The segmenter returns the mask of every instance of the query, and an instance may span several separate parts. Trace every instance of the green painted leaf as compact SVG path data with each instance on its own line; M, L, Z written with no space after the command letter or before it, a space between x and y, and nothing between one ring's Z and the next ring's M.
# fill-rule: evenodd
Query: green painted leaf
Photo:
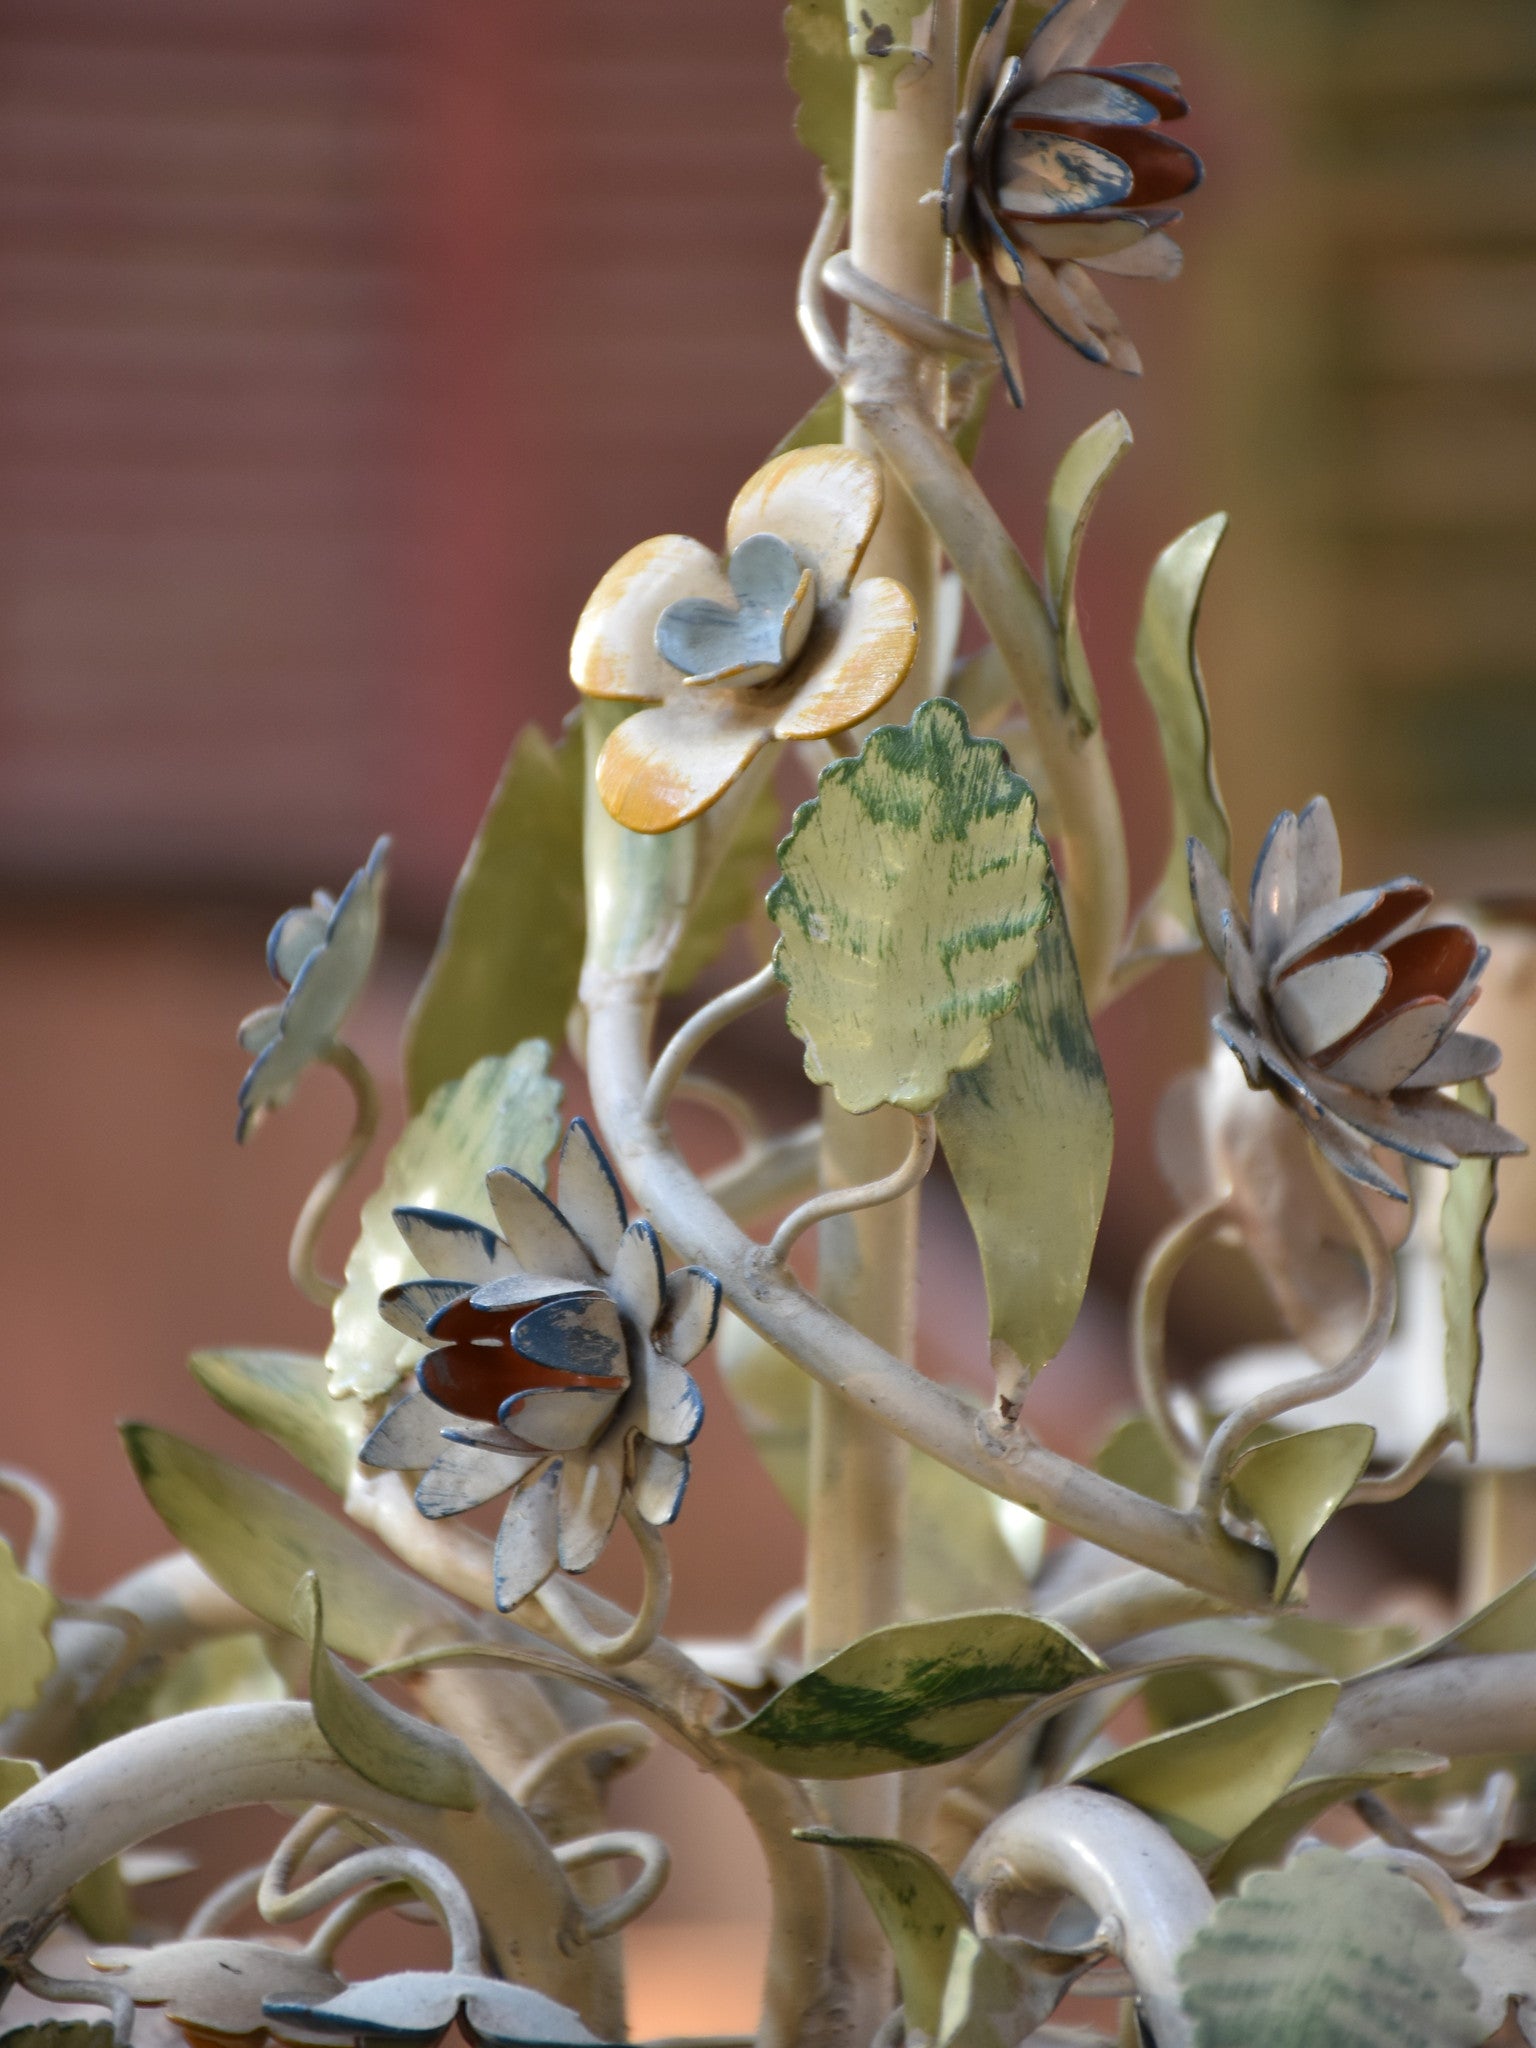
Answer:
M436 1807L470 1811L477 1803L476 1775L461 1741L446 1730L422 1722L380 1697L371 1687L344 1666L326 1645L322 1594L317 1576L311 1571L302 1578L294 1594L294 1616L298 1629L311 1642L311 1707L322 1734L335 1753L364 1779L399 1797Z
M1053 876L1044 891L1050 917L1036 937L1036 957L1022 975L1017 1004L993 1025L991 1052L983 1064L956 1074L936 1114L939 1137L978 1244L987 1290L995 1366L1031 1377L1061 1349L1081 1308L1108 1181L1113 1143L1113 1109Z
M122 1875L119 1860L113 1857L71 1888L68 1895L70 1914L90 1940L99 1943L121 1943L130 1941L135 1923L133 1905Z
M735 930L763 903L765 883L773 866L780 825L780 809L771 778L765 775L738 822L726 850L689 917L664 982L664 993L679 993L688 989L700 974L718 956Z
M823 770L816 798L801 807L779 852L783 874L767 900L780 934L774 964L790 992L786 1020L806 1045L805 1072L854 1114L888 1102L916 1112L934 1108L952 1075L986 1058L996 1022L1019 1002L1020 975L1034 956L1039 928L1050 915L1048 855L1034 827L1035 800L996 742L971 739L959 708L941 698L922 705L909 725L879 728L856 757Z
M970 1931L970 1917L948 1876L931 1857L904 1842L840 1834L824 1827L796 1831L800 1839L832 1848L849 1863L893 1951L908 2025L932 2036L938 2031L942 2002L958 1935Z
M847 201L851 185L855 86L855 71L842 0L790 0L785 16L789 48L787 79L797 102L794 127L797 140L819 158L828 183Z
M814 1778L843 1778L917 1767L958 1757L1003 1728L1032 1698L1051 1693L1103 1668L1098 1659L1064 1631L1037 1617L1001 1610L884 1627L850 1645L787 1686L753 1718L722 1736L732 1747L786 1774Z
M981 1938L967 1927L957 1935L934 2048L1016 2048L1053 2012L1073 1980L1085 1970L1092 1958L1018 1937Z
M114 2048L115 2035L111 2021L47 2020L25 2023L0 2033L0 2048Z
M770 452L770 459L808 446L837 444L841 442L843 429L843 402L840 386L832 385L783 437ZM787 17L792 21L797 10L792 6Z
M539 1038L560 1045L577 991L585 937L582 847L584 748L579 729L551 744L537 727L529 726L518 736L450 897L437 945L406 1022L404 1056L409 1107L418 1112L437 1088L466 1074L477 1061Z
M382 1184L362 1206L359 1235L346 1264L344 1288L333 1307L334 1334L324 1362L333 1394L373 1398L388 1393L421 1354L421 1348L388 1327L377 1314L377 1299L385 1287L422 1275L393 1225L392 1212L397 1205L414 1204L445 1209L495 1227L484 1184L486 1172L503 1165L517 1169L542 1188L547 1160L558 1137L562 1086L548 1074L549 1046L534 1039L503 1056L482 1058L459 1079L442 1084L407 1126L386 1161Z
M1021 1600L1026 1581L1004 1535L998 1510L1012 1507L915 1449L909 1459L905 1584L909 1609L916 1617L938 1617ZM804 1373L727 1310L717 1337L716 1364L738 1416L772 1482L800 1521L806 1517L812 1384Z
M55 1669L56 1660L50 1633L56 1603L48 1589L22 1572L8 1543L0 1537L0 1717L35 1706L43 1686Z
M1426 1893L1409 1879L1373 1861L1318 1847L1298 1855L1284 1871L1250 1875L1237 1895L1221 1902L1179 1961L1183 2002L1195 2024L1197 2048L1469 2048L1482 2039L1475 1989L1462 1967L1460 1948Z
M193 1353L188 1367L201 1386L230 1413L278 1443L338 1495L343 1494L355 1468L356 1454L371 1426L358 1400L332 1397L328 1389L324 1359L311 1355L272 1350L218 1350Z
M1216 778L1208 704L1195 648L1195 634L1207 573L1227 525L1226 514L1216 514L1197 524L1169 545L1156 559L1148 581L1135 644L1135 665L1157 721L1172 802L1172 842L1162 878L1140 915L1132 940L1132 950L1198 942L1187 877L1187 841L1192 835L1201 839L1224 874L1230 869L1232 833Z
M1283 1793L1310 1754L1341 1690L1336 1681L1322 1680L1304 1684L1127 1747L1077 1774L1081 1781L1122 1797L1152 1815L1192 1854L1203 1858L1232 1840Z
M0 1757L0 1809L41 1781L44 1775L41 1766L29 1759Z
M1249 1870L1278 1864L1297 1837L1331 1808L1381 1786L1440 1775L1445 1760L1415 1751L1387 1752L1348 1774L1304 1777L1291 1786L1229 1844L1208 1873L1212 1888L1219 1891L1232 1889Z
M344 1655L377 1664L422 1639L461 1640L467 1635L463 1610L424 1581L383 1559L352 1529L285 1488L170 1434L132 1423L123 1429L126 1446L141 1486L167 1528L230 1596L269 1626L291 1631L293 1590L305 1572L315 1571L324 1589L330 1644Z
M1448 1414L1456 1424L1458 1437L1470 1456L1476 1456L1476 1396L1482 1361L1481 1309L1488 1282L1486 1235L1497 1197L1496 1159L1462 1159L1448 1176L1440 1217L1445 1333L1445 1372ZM1495 1113L1494 1099L1485 1082L1474 1080L1457 1087L1456 1097L1464 1106L1491 1120Z
M1128 1417L1116 1426L1094 1459L1094 1468L1099 1474L1166 1506L1183 1506L1185 1489L1180 1469L1150 1419L1139 1414Z
M1100 722L1099 704L1078 621L1075 586L1078 563L1092 509L1108 477L1133 439L1125 416L1115 410L1092 425L1071 444L1058 467L1047 497L1044 552L1047 590L1056 624L1058 658L1069 705L1083 736L1093 732Z
M1275 1601L1286 1600L1312 1543L1369 1465L1375 1442L1375 1430L1363 1424L1342 1424L1284 1436L1257 1445L1234 1462L1229 1480L1229 1494L1239 1514L1257 1523L1268 1537L1276 1558Z
M1268 1617L1262 1624L1263 1633L1275 1643L1299 1652L1317 1669L1341 1680L1353 1677L1413 1650L1418 1632L1407 1623L1347 1624L1291 1613Z
M208 1706L282 1700L288 1696L288 1687L267 1654L262 1637L253 1632L212 1638L197 1644L180 1656L156 1687L149 1703L148 1719L160 1720Z
M1439 1637L1395 1660L1405 1665L1470 1655L1489 1655L1536 1650L1536 1570L1532 1570L1495 1597L1492 1601Z

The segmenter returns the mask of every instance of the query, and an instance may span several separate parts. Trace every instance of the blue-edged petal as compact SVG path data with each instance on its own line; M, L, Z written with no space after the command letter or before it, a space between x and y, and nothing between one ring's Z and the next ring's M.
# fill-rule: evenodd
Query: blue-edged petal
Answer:
M604 1292L565 1296L546 1303L519 1320L510 1331L511 1345L525 1357L552 1369L586 1377L627 1380L630 1365L617 1304Z
M1320 795L1311 800L1297 816L1296 900L1295 909L1298 923L1340 898L1342 887L1342 852L1336 823L1329 801Z
M500 1411L500 1427L520 1444L541 1453L563 1453L587 1448L608 1423L625 1392L623 1385L602 1387L572 1387L564 1390L540 1389L511 1396Z
M468 1296L471 1308L483 1315L501 1314L556 1298L571 1300L578 1299L601 1291L595 1282L577 1283L556 1274L519 1272L502 1276L474 1289Z
M1469 1032L1457 1032L1444 1040L1423 1064L1410 1075L1404 1085L1417 1089L1437 1089L1477 1078L1484 1078L1498 1069L1502 1056L1498 1044Z
M360 1448L359 1461L372 1469L423 1470L433 1462L443 1449L442 1428L445 1418L444 1411L416 1388L390 1408Z
M1026 89L1010 110L1013 115L1097 125L1144 125L1158 120L1158 108L1132 85L1103 71L1058 70Z
M465 1282L433 1279L399 1283L385 1290L379 1297L378 1312L383 1321L409 1339L422 1344L431 1343L431 1323L447 1308L464 1299L471 1289Z
M690 1470L688 1453L684 1450L642 1440L636 1445L631 1492L636 1508L644 1520L655 1527L668 1526L677 1518L688 1482Z
M1022 82L1033 84L1055 70L1089 63L1123 8L1124 0L1059 0L1036 29L1024 51L1019 75Z
M1272 822L1256 862L1251 884L1250 925L1252 956L1262 976L1269 973L1292 937L1297 919L1298 820L1293 812L1283 811Z
M574 2013L531 1988L476 1976L447 1972L403 1972L351 1985L325 2003L270 1999L264 2009L269 2017L314 2033L418 2043L434 2043L459 2018L472 2039L494 2048L592 2048L595 2038Z
M416 1487L415 1503L420 1513L430 1519L448 1518L485 1504L527 1477L540 1461L536 1456L499 1453L493 1449L451 1441L438 1445L439 1453Z
M648 1337L661 1317L665 1300L666 1274L659 1239L650 1223L642 1219L630 1225L622 1240L610 1274L610 1290L621 1311L638 1332Z
M393 1220L404 1242L425 1273L433 1277L477 1286L501 1274L520 1270L504 1242L488 1227L453 1213L414 1205L401 1205L392 1211Z
M556 1205L525 1176L511 1168L497 1167L486 1176L486 1189L499 1227L518 1264L527 1270L560 1275L570 1280L591 1282L596 1276L594 1265L579 1237Z
M680 1268L666 1276L663 1313L654 1331L655 1347L679 1365L687 1365L700 1354L716 1334L722 1289L717 1277L699 1266Z
M572 1120L562 1146L558 1178L559 1210L581 1241L597 1268L604 1272L611 1266L629 1219L623 1194L609 1161L588 1124L580 1117Z
M537 1590L554 1571L559 1561L557 1523L561 1467L553 1462L522 1483L513 1493L498 1528L493 1561L494 1590L498 1610L508 1612Z
M696 1383L684 1368L652 1350L637 1385L629 1413L644 1436L656 1442L676 1447L691 1442L700 1430L704 1416L703 1397Z
M1132 171L1122 158L1101 144L1073 136L1013 126L999 146L999 169L994 202L999 215L1036 220L1055 219L1117 205L1130 197L1134 182Z
M561 1461L558 1506L558 1559L563 1570L581 1574L597 1562L612 1532L625 1485L626 1448L621 1431L611 1431L589 1450L575 1451Z
M327 891L316 891L310 905L292 909L279 918L269 934L266 949L266 964L271 975L286 988L291 987L309 956L324 943L337 904Z

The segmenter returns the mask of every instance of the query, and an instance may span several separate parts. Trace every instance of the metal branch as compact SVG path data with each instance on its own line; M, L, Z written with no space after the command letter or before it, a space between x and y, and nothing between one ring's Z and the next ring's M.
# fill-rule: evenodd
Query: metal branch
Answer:
M635 1616L616 1634L608 1634L592 1627L569 1597L569 1582L557 1575L540 1587L534 1596L562 1638L576 1654L602 1666L616 1666L631 1662L652 1647L665 1624L671 1590L671 1568L663 1537L640 1514L627 1494L621 1504L621 1512L639 1547L644 1574L642 1598Z
M258 1910L269 1923L283 1925L334 1904L365 1885L401 1882L407 1884L434 1909L449 1937L453 1971L477 1974L483 1967L480 1921L464 1884L441 1859L415 1848L394 1844L363 1850L346 1857L303 1883L294 1883L311 1849L346 1817L341 1809L319 1805L301 1818L278 1845L264 1871L255 1897Z
M0 1489L24 1501L32 1517L32 1526L22 1565L25 1575L45 1586L49 1584L53 1558L61 1527L61 1509L56 1495L44 1483L22 1468L0 1465Z
M642 1112L649 1122L661 1124L672 1095L693 1059L721 1030L762 1003L783 987L771 963L748 979L721 993L694 1013L676 1032L657 1060L645 1092Z
M830 1189L804 1202L783 1220L766 1250L770 1263L782 1267L795 1243L809 1229L829 1218L879 1206L897 1199L919 1185L932 1166L937 1146L936 1121L931 1112L913 1116L913 1138L907 1156L895 1170L879 1179L852 1188Z
M750 1222L757 1215L803 1195L818 1184L821 1126L814 1120L747 1149L735 1160L707 1176L703 1185L722 1210L738 1223Z
M1174 1281L1188 1258L1202 1246L1216 1238L1231 1219L1230 1203L1223 1197L1180 1218L1160 1235L1148 1252L1136 1276L1130 1318L1133 1375L1140 1402L1170 1454L1181 1465L1198 1468L1204 1447L1182 1425L1164 1375L1167 1309Z
M798 274L796 306L800 331L813 357L834 381L839 380L847 367L847 356L831 322L823 299L822 276L824 265L841 238L847 221L847 210L840 196L823 180L824 202L818 223Z
M1460 1436L1459 1426L1448 1416L1405 1461L1393 1471L1375 1478L1366 1478L1358 1481L1342 1505L1353 1506L1389 1503L1403 1497L1414 1489Z
M606 1903L585 1908L584 1940L591 1941L616 1933L648 1907L660 1893L670 1873L670 1851L662 1838L642 1830L613 1830L556 1846L556 1860L567 1870L619 1858L636 1858L641 1864L640 1874L628 1888Z
M316 1182L299 1213L290 1242L288 1260L290 1276L297 1290L321 1308L329 1309L342 1291L342 1283L327 1278L318 1271L316 1260L319 1238L338 1197L367 1152L378 1129L379 1103L376 1086L368 1067L350 1047L336 1042L320 1057L347 1082L355 1102L354 1126L342 1151Z
M996 352L987 335L932 313L869 277L857 267L847 251L832 255L821 267L822 285L919 348L940 356L958 356L995 366Z

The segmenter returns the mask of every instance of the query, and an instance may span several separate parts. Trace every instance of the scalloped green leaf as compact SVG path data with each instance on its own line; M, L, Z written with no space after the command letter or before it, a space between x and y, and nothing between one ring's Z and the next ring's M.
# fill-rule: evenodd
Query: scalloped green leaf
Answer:
M1311 1681L1129 1746L1075 1774L1080 1781L1117 1795L1151 1814L1190 1854L1205 1858L1226 1845L1281 1796L1313 1749L1341 1689L1335 1680Z
M1482 1362L1481 1310L1488 1283L1486 1233L1497 1199L1496 1159L1463 1158L1448 1175L1440 1216L1440 1227L1445 1333L1445 1376L1448 1413L1469 1456L1475 1457L1477 1448L1475 1407ZM1462 1105L1491 1120L1495 1115L1494 1098L1483 1080L1462 1083L1454 1092Z
M1229 1496L1240 1515L1257 1523L1266 1534L1277 1558L1273 1599L1282 1603L1288 1596L1312 1543L1366 1470L1375 1447L1375 1429L1363 1424L1341 1424L1283 1436L1255 1446L1235 1461L1228 1479Z
M1055 622L1059 666L1069 705L1082 735L1093 733L1100 721L1099 704L1080 629L1075 596L1076 573L1090 517L1102 488L1134 437L1123 414L1114 410L1089 427L1070 445L1057 469L1047 496L1044 547L1046 586Z
M995 1025L1019 1001L1020 977L1034 957L1039 930L1050 915L1048 854L1034 827L1035 799L996 742L971 738L959 707L938 698L921 706L909 725L879 728L856 757L823 770L815 799L800 807L779 855L783 874L768 898L769 914L781 934L773 959L789 991L787 1022L806 1045L805 1072L854 1114L890 1103L918 1113L935 1107L952 1075L986 1058Z
M419 1112L437 1088L466 1074L478 1061L538 1038L561 1044L576 995L585 938L582 850L582 819L585 772L583 739L579 729L552 744L535 725L520 734L509 755L450 898L437 945L406 1021L404 1059L409 1107Z
M340 1652L373 1665L422 1640L463 1641L470 1635L463 1610L420 1578L386 1561L349 1527L287 1489L177 1437L145 1425L128 1424L123 1431L126 1448L144 1493L168 1529L228 1594L270 1627L291 1631L293 1590L306 1572L315 1571L325 1591L328 1642Z
M9 1544L0 1537L0 1717L33 1707L55 1669L56 1659L50 1632L57 1604L50 1590L23 1572Z
M855 69L842 0L791 0L784 17L788 42L787 79L797 102L794 129L797 140L819 159L828 184L847 201L851 185L855 86Z
M476 1775L461 1741L447 1731L419 1720L380 1697L368 1684L346 1668L325 1643L323 1595L315 1572L301 1578L293 1598L294 1622L311 1647L310 1700L316 1722L332 1750L362 1778L401 1798L436 1807L472 1811L477 1801Z
M1156 558L1147 585L1133 653L1137 672L1156 719L1170 790L1172 810L1171 848L1159 883L1138 917L1131 942L1132 951L1199 944L1188 884L1186 841L1192 836L1200 838L1224 874L1231 868L1231 829L1216 777L1209 708L1194 643L1199 612L1210 564L1227 526L1226 514L1213 514L1178 537Z
M1083 1301L1108 1183L1113 1147L1113 1109L1054 878L1048 875L1045 893L1050 915L1037 933L1035 957L1021 977L1017 1003L992 1026L991 1052L982 1064L955 1074L936 1114L939 1137L980 1251L987 1292L994 1365L1011 1396L1057 1353L1073 1327Z
M1462 1966L1461 1949L1426 1892L1409 1879L1373 1861L1318 1847L1298 1855L1284 1871L1251 1874L1237 1895L1221 1902L1179 1960L1183 2004L1194 2022L1197 2048L1471 2048L1485 2036L1477 2015L1477 1992Z
M1436 1776L1443 1771L1446 1760L1416 1751L1386 1752L1351 1773L1300 1778L1228 1845L1208 1873L1213 1890L1230 1890L1249 1870L1277 1864L1299 1834L1333 1807L1384 1785Z
M915 1768L956 1758L999 1731L1034 1698L1055 1692L1103 1668L1099 1660L1067 1632L1038 1617L1000 1610L884 1627L848 1646L789 1685L749 1720L721 1737L733 1748L785 1774L819 1779L844 1778Z
M189 1357L189 1370L204 1389L231 1414L279 1444L336 1494L343 1494L355 1469L356 1455L371 1426L361 1404L351 1397L336 1399L329 1391L323 1358L282 1350L202 1350Z
M796 1830L799 1839L832 1849L849 1864L892 1949L908 2025L930 2036L938 2032L945 1988L959 1935L971 1930L970 1916L948 1876L929 1855L901 1841L841 1834L821 1827Z
M346 1264L344 1289L332 1308L334 1332L324 1360L332 1393L372 1398L387 1394L422 1354L422 1348L386 1325L377 1314L377 1298L386 1287L422 1274L393 1225L392 1210L400 1204L442 1208L496 1227L483 1182L491 1168L509 1165L543 1188L547 1161L559 1136L562 1087L548 1072L550 1048L543 1040L530 1040L508 1054L480 1059L459 1079L443 1083L408 1125L388 1156L381 1185L362 1205L359 1235Z

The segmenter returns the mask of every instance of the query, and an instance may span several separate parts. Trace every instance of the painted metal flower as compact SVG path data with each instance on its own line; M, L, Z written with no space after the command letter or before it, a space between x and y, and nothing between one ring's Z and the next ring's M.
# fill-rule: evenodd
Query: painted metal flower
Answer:
M943 192L944 228L974 265L985 315L1014 404L1023 402L1023 379L1010 302L1015 294L1087 358L1138 375L1141 359L1089 272L1166 279L1178 274L1182 253L1164 230L1181 216L1170 204L1199 185L1204 171L1198 155L1160 131L1158 124L1188 111L1177 75L1159 63L1091 67L1091 59L1119 13L1124 0L1058 0L1018 57L1007 55L1014 0L999 0L972 51L954 143L946 159Z
M703 1400L686 1367L712 1338L719 1312L720 1283L699 1267L666 1272L655 1230L643 1220L630 1223L618 1183L591 1129L576 1118L561 1149L557 1205L511 1168L494 1169L485 1183L502 1235L462 1217L419 1207L397 1208L394 1219L414 1257L432 1277L391 1287L380 1299L380 1313L396 1330L433 1348L417 1363L418 1388L390 1410L362 1448L364 1464L425 1472L416 1489L417 1508L432 1519L455 1515L511 1491L494 1552L496 1596L504 1611L531 1595L557 1568L584 1573L601 1555L626 1492L642 1518L658 1528L675 1520L687 1485L689 1446L703 1422Z
M851 583L882 511L884 480L875 461L845 447L815 446L774 457L740 491L729 513L724 561L699 542L677 534L658 537L631 550L604 576L581 614L572 647L572 677L584 695L646 704L610 733L597 763L597 787L609 812L628 829L650 833L670 830L713 805L769 741L823 739L861 722L885 704L907 675L917 650L917 615L910 593L889 577Z
M1463 924L1425 924L1433 892L1410 877L1344 895L1337 828L1328 802L1319 796L1298 815L1282 811L1270 829L1253 874L1248 921L1241 916L1225 877L1200 840L1189 841L1191 890L1204 941L1227 977L1228 1005L1213 1027L1237 1056L1252 1086L1268 1088L1297 1113L1330 1163L1367 1186L1401 1199L1402 1191L1371 1155L1373 1144L1448 1169L1459 1159L1523 1152L1522 1141L1439 1090L1494 1071L1501 1055L1492 1042L1456 1028L1476 998L1487 952Z
M478 2048L590 2048L596 2039L572 2011L527 1986L453 1972L403 1972L351 1985L329 1999L274 1998L267 2002L266 2017L312 2036L429 2044L440 2040L456 2020L466 2039Z
M269 934L266 956L269 970L286 991L283 1002L254 1011L238 1026L238 1043L256 1058L239 1087L237 1137L242 1142L261 1112L284 1104L306 1066L327 1052L371 970L379 937L390 840L381 836L364 866L351 877L338 900L316 890L310 904L285 912Z
M340 1975L311 1950L229 1938L181 1940L154 1948L112 1947L91 1954L90 1967L109 1976L141 2008L160 2009L193 2048L215 2048L237 2041L256 2048L270 2035L286 2042L294 2037L293 2027L263 2011L263 2000L303 2001L299 2009L321 2004L344 1989Z

